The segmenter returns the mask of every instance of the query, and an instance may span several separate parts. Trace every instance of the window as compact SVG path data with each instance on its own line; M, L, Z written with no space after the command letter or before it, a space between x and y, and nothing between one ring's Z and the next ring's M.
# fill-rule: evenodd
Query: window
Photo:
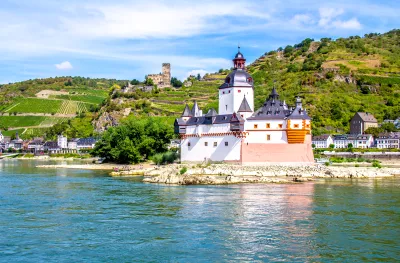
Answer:
M270 123L267 123L266 126L266 128L270 128Z
M204 145L207 146L208 146L208 142L205 142Z
M191 145L190 141L189 143L188 141L188 147L192 146Z
M241 115L242 119L244 116L242 113Z
M294 128L299 128L299 124L294 124Z
M228 142L225 142L225 146L228 146Z
M258 127L258 125L256 124L254 124L254 129L257 129Z
M225 94L225 91L223 91L223 94Z
M227 109L227 105L225 105L226 107L226 111Z
M229 93L231 93L230 89L228 92Z
M310 125L308 124L305 126L308 128L310 128Z
M214 142L214 147L218 146L217 145L217 142Z
M241 93L241 90L238 90L238 93Z
M267 136L267 141L271 141L269 140L271 139L269 133Z
M279 124L278 127L281 128L284 126L281 124Z

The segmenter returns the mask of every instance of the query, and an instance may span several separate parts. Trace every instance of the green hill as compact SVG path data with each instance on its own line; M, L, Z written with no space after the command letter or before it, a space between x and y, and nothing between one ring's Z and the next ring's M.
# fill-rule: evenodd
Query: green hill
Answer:
M349 132L349 121L356 111L366 111L374 114L379 121L398 118L400 111L400 30L393 30L384 34L369 33L363 37L355 36L333 40L325 37L318 42L308 38L297 44L266 53L246 68L255 80L255 108L261 107L273 86L277 87L282 99L286 100L289 105L293 104L296 96L303 97L305 106L313 120L313 134ZM103 127L121 119L128 114L139 117L162 116L172 125L174 118L180 115L186 103L192 104L195 99L205 113L211 107L218 109L218 88L223 82L229 70L219 70L221 72L207 75L200 81L194 78L188 79L182 88L155 89L151 92L136 91L125 93L120 90L126 81L100 79L74 78L67 77L28 81L0 86L0 111L4 116L28 113L37 117L44 113L45 119L38 124L45 127L26 131L31 136L46 132L52 136L66 129L72 135L94 133L89 131L92 122L96 127ZM36 95L43 90L53 90L65 93L42 98ZM21 123L13 119L6 120L15 127L25 127L24 122L28 123L27 119L21 119ZM29 124L37 124L41 119L29 120ZM100 104L104 105L98 112L96 108ZM53 128L45 128L57 123ZM80 116L74 120L72 115ZM112 85L114 91L110 93Z

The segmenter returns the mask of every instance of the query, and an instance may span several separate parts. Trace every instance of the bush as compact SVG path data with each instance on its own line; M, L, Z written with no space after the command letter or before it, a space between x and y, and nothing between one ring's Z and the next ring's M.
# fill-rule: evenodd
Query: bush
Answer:
M180 169L180 174L182 175L186 173L187 171L187 166L186 168L185 166Z
M168 164L172 163L178 158L178 154L176 152L172 151L167 151L169 152L155 154L151 159L155 164L159 165L164 164Z
M372 167L381 168L382 168L382 167L379 161L377 160L373 160L372 165Z
M325 166L329 166L330 164L330 162L325 162Z

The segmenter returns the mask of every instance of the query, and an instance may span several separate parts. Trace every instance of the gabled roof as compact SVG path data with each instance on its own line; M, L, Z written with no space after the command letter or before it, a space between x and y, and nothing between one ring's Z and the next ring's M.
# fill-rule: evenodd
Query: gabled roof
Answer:
M377 124L377 121L375 117L371 113L365 112L357 112L356 115L357 115L365 122L376 122Z
M209 110L205 116L208 117L214 117L218 115L217 111L213 108L209 109Z
M192 115L190 116L194 116L198 115L198 114L200 110L199 105L198 107L197 101L194 101L194 104L192 108L191 113Z
M242 102L239 108L238 112L253 112L246 98L247 97L244 97Z
M328 134L324 134L322 135L314 136L312 137L312 141L325 141L330 137L332 136Z

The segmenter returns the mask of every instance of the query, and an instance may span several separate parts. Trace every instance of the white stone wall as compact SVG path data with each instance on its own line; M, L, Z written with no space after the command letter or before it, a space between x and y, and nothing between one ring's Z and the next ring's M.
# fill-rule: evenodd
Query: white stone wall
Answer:
M249 134L246 136L245 143L287 143L287 135L285 130L286 128L286 120L247 120L245 123L245 129ZM267 135L270 135L270 140L267 140ZM280 123L282 126L282 128L279 127ZM269 128L267 128L267 124L269 124Z
M230 132L230 125L229 123L227 124L223 124L205 125L191 126L187 126L186 130L186 134L199 134L199 135L203 133L221 133Z
M183 139L181 145L181 162L203 162L205 158L212 161L240 161L241 139L234 136L205 136L203 137L194 137ZM229 143L226 147L225 142Z
M235 111L237 113L242 102L245 96L252 110L254 111L254 97L253 88L251 87L231 87L233 88L228 88L219 90L219 114L231 114Z

